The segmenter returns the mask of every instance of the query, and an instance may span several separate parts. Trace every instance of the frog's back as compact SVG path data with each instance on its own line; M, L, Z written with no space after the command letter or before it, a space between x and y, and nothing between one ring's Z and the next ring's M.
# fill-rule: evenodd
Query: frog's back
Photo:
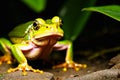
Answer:
M31 25L33 22L34 21L29 21L29 22L22 24L19 25L14 28L8 35L12 41L14 43L18 43L22 41L24 37L28 32L31 27Z

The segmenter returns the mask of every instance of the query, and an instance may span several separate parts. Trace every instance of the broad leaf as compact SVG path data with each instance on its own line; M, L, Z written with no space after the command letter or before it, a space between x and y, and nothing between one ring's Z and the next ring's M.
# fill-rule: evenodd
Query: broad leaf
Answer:
M22 0L22 2L24 2L27 6L28 4L28 8L29 7L36 12L40 12L44 10L45 9L46 1L47 0Z
M65 39L71 40L73 41L79 36L77 35L81 35L80 34L83 29L83 28L85 25L89 17L90 13L91 12L84 12L80 10L85 7L93 6L96 0L86 0L88 1L84 0L70 0L66 1L66 2L63 6L62 10L60 12L60 17L62 17L64 24L63 22L63 27L65 34Z
M120 6L118 5L109 5L105 6L93 7L83 8L83 11L93 11L101 13L110 17L116 20L120 21Z

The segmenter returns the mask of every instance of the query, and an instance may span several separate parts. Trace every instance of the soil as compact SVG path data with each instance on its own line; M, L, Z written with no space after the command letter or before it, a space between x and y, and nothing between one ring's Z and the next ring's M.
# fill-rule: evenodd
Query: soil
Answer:
M17 71L12 73L7 73L7 71L10 67L14 67L17 65L9 65L5 63L3 63L0 67L0 73L1 75L0 80L66 80L70 78L78 77L83 76L87 74L89 74L97 71L106 69L108 68L108 64L109 60L106 60L106 58L101 57L99 58L95 58L97 59L90 60L79 58L75 59L75 61L79 63L83 63L87 64L88 67L85 69L81 69L78 71L73 70L75 69L69 69L65 72L61 70L63 69L51 69L47 64L47 68L45 65L44 68L42 66L41 70L42 68L44 72L43 74L45 75L38 74L40 73L28 72L28 74L30 74L25 77L22 75L21 71ZM35 66L36 63L33 62L35 64L31 64L32 62L30 64L34 66L32 67L38 68L36 67Z

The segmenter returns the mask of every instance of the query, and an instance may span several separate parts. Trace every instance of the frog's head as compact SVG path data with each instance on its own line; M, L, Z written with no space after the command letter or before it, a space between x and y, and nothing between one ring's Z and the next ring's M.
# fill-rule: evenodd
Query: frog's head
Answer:
M63 33L64 33L62 29L61 28L62 23L60 18L57 16L56 16L51 19L44 20L41 18L36 19L32 25L33 25L33 35L32 33L34 43L36 44L40 44L38 45L42 44L42 41L44 43L48 41L48 39L52 39L56 41L60 39L62 36L63 38Z

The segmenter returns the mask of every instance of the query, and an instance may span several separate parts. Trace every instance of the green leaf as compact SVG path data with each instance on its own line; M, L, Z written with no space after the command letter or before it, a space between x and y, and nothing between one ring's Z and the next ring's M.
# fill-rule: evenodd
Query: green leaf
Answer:
M85 7L93 6L93 4L94 4L96 0L86 0L88 1L84 0L67 0L67 1L63 6L63 7L60 12L60 16L63 20L63 29L65 33L65 39L71 40L74 41L82 31L89 17L90 13L91 12L82 12L81 9Z
M23 2L29 7L33 10L38 13L39 12L43 11L45 8L46 4L46 0L22 0L22 2Z
M83 11L93 11L101 13L114 19L120 21L120 6L118 5L106 5L108 6L103 6L93 7L83 8Z

